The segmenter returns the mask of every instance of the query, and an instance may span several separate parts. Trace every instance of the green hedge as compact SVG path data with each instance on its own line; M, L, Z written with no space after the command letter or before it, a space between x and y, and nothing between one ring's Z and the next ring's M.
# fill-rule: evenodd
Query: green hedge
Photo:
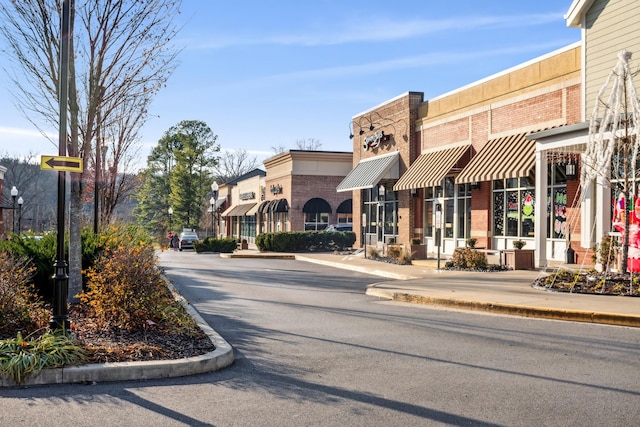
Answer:
M283 252L322 251L326 251L343 250L347 248L352 247L356 240L356 236L354 232L325 232L307 231L305 232L284 232L264 233L257 236L255 241L256 245L260 251Z
M228 238L218 239L210 237L206 237L204 240L195 242L194 248L197 253L205 252L209 252L232 253L237 247L237 241L232 238Z

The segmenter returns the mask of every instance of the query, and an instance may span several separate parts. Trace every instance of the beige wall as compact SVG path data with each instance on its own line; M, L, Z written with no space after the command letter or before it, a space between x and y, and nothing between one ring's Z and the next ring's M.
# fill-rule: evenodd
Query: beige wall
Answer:
M633 53L631 64L632 71L637 70L640 65L640 0L596 0L586 13L584 41L585 45L585 119L588 120L595 105L597 94L605 82L606 78L617 62L617 54L624 49ZM635 76L636 87L640 86L640 76Z
M265 181L266 191L266 200L286 199L289 204L287 231L304 231L304 214L302 210L306 202L313 198L321 198L328 202L332 209L329 221L333 223L337 222L336 208L344 201L352 197L350 193L337 193L336 189L339 184L352 169L352 153L348 152L290 150L272 157L264 161L267 176ZM283 192L277 194L271 194L271 186L279 186Z

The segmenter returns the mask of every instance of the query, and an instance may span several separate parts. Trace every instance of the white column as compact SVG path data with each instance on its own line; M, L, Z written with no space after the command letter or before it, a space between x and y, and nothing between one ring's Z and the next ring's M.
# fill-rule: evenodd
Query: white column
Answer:
M536 193L535 202L535 212L536 218L534 226L535 238L535 250L534 259L536 268L546 267L547 263L547 226L548 222L547 201L547 158L546 151L536 151L535 176L535 189Z

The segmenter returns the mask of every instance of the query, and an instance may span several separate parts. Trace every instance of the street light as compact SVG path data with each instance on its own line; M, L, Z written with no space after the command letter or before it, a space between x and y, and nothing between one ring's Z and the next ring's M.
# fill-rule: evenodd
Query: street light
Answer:
M172 232L172 218L173 210L170 206L167 211L169 216L169 232Z
M16 199L18 195L18 190L15 185L14 185L10 191L10 194L12 198L12 208L13 212L12 215L12 229L15 234L16 231L15 210L16 208Z
M22 204L23 206L24 201L22 197L19 197L17 201L19 207L18 210L18 229L17 234L20 234L21 230L21 220L22 212L21 214L22 208Z
M212 233L214 236L215 239L215 229L214 231L215 224L214 219L215 205L216 201L214 197L211 197L210 200L210 205L212 228Z
M215 207L218 197L218 191L219 187L216 181L214 179L214 181L211 185L211 189L213 194L210 200L212 211L212 221L213 235L214 239L217 238L214 216L215 212Z

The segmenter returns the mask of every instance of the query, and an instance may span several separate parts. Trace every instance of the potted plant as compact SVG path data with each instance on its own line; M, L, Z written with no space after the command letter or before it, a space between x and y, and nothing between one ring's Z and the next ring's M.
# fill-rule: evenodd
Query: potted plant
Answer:
M426 249L426 245L422 244L422 239L419 237L415 237L411 239L410 252L412 259L427 259Z
M534 250L525 250L521 249L526 245L527 242L521 239L513 241L513 250L504 250L505 262L506 265L516 270L525 269L535 269Z
M518 250L520 250L526 245L526 241L522 240L517 240L513 241L513 247Z

